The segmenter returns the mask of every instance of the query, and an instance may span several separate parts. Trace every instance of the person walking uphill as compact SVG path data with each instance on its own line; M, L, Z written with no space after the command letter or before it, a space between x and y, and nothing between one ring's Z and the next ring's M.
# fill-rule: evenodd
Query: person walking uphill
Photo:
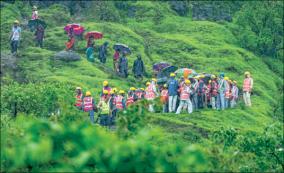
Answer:
M107 51L108 42L104 42L104 44L99 47L99 59L101 63L106 63Z
M135 78L139 78L139 79L143 80L143 76L145 71L144 63L141 57L141 55L138 55L136 60L134 62L132 70L135 77Z
M83 100L83 108L84 112L88 112L89 114L91 123L94 123L94 113L95 105L93 97L91 97L91 92L89 91L87 91Z
M127 53L128 52L123 52L123 56L119 59L119 72L121 76L122 77L127 78L128 76L128 61L126 57Z
M178 82L175 78L175 74L173 73L171 73L170 76L170 78L168 82L167 82L169 98L168 108L170 113L176 111L176 105L178 92L177 91L179 86Z
M185 104L186 106L187 104L187 109L189 114L192 113L193 109L192 111L192 104L190 99L191 89L190 82L191 84L190 80L186 79L182 87L181 88L180 101L179 106L177 110L176 114L180 114L181 111Z
M243 84L243 97L245 105L250 107L252 104L251 105L251 100L250 98L253 87L253 79L251 77L250 72L245 72L245 78Z
M19 25L19 21L17 20L14 21L14 26L12 27L12 31L9 38L10 38L11 52L14 56L17 52L17 50L19 45L21 33L21 27Z
M83 104L82 106L83 103L83 95L81 87L76 87L76 97L75 95L76 99L75 105L79 110L83 110L82 109Z
M36 46L42 48L43 46L43 42L45 35L45 30L43 26L39 24L37 27L35 34L35 36Z

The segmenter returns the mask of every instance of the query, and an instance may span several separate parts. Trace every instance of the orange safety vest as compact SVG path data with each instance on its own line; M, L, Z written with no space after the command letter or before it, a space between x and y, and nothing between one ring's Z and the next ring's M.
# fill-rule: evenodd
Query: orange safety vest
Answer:
M122 103L123 97L120 95L119 95L115 98L116 108L122 110L123 108L123 104Z
M243 87L243 91L246 92L250 92L251 88L251 78L245 78L244 80Z
M167 103L168 99L168 91L169 90L165 89L161 91L161 95L160 99L163 104Z
M142 99L143 93L142 91L139 91L135 92L135 94L137 97L137 99Z
M231 95L231 91L230 93L231 88L229 83L227 82L226 81L226 86L227 84L225 94L225 98L229 99Z
M186 89L190 87L185 86L181 88L181 91L180 100L188 100L190 96L190 92L186 91L188 90Z
M91 97L84 97L83 101L84 103L84 111L87 112L94 109L93 102L93 98Z
M132 104L134 103L134 98L135 97L131 96L127 98L126 105L127 107Z
M77 107L81 107L82 105L82 100L83 94L78 94L80 95L76 95L76 99L75 106Z
M145 98L148 100L153 100L155 97L155 93L153 89L153 85L151 83L146 89L146 93Z

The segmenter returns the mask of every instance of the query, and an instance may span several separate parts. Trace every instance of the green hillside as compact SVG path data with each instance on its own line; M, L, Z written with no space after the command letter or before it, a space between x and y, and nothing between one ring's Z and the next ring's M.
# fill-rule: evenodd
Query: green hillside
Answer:
M110 1L83 10L78 14L71 14L67 7L57 4L46 7L42 6L38 11L48 25L43 49L33 46L33 33L24 27L31 14L31 5L18 1L14 4L1 2L1 66L9 55L9 33L14 19L21 20L23 31L15 69L4 67L1 71L1 171L85 171L126 171L145 172L168 171L172 172L205 171L242 171L246 172L257 171L280 172L284 170L283 159L283 54L276 57L256 52L241 45L237 22L224 22L192 20L190 15L180 16L165 2L138 1L126 4L136 9L134 17L129 17L126 9L118 9L117 4ZM156 113L151 115L143 107L143 103L137 105L120 115L116 131L110 131L90 124L87 115L77 111L72 105L75 86L81 86L84 92L90 90L98 101L103 81L107 79L111 86L127 90L131 86L144 88L145 82L152 77L152 65L160 61L166 61L179 67L191 63L196 71L217 74L224 71L226 76L237 81L241 89L244 71L250 71L254 79L254 94L252 98L253 107L246 108L240 98L237 108L218 111L208 109L182 115ZM108 55L106 64L88 62L85 56L86 39L76 42L76 52L80 54L82 60L74 62L63 62L53 58L56 53L64 49L67 37L63 29L67 23L80 23L89 31L94 30L103 32L105 38L97 41L96 45L109 41ZM137 54L141 54L147 69L148 77L138 83L132 74L126 79L116 76L112 69L112 47L117 41L129 45L133 53L128 57L131 68ZM60 115L53 115L59 109Z

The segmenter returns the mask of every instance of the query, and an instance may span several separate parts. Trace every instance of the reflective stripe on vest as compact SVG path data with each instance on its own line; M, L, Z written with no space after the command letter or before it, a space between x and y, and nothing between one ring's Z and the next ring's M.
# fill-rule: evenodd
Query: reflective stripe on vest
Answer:
M148 99L154 99L155 98L155 94L153 89L153 85L151 83L146 89L146 93L145 98Z
M162 90L161 95L163 97L167 97L168 95L168 90Z
M187 91L188 87L182 87L181 90L181 94L180 99L183 100L188 100L190 95L190 92Z
M132 96L128 97L126 102L126 106L128 106L134 103L134 98L135 97Z
M123 104L122 103L123 97L119 95L115 98L116 106L116 108L119 109L123 109Z
M80 95L76 95L76 101L75 106L80 107L82 106L82 99L83 95L81 93Z
M92 97L86 97L82 100L84 100L84 111L86 112L92 110L93 110L93 102L92 104L93 100Z
M143 92L139 91L135 93L138 99L141 99L143 94Z
M250 91L251 83L251 78L245 78L244 81L243 87L243 91Z

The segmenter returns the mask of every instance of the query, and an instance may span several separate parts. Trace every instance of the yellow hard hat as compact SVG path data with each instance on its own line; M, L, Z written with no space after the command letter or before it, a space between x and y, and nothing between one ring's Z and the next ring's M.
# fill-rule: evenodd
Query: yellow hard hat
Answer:
M247 71L243 74L247 75L250 75L250 72Z
M185 82L185 84L190 84L191 83L190 80L186 79Z
M229 83L232 83L232 80L229 80Z
M199 79L199 76L196 76L193 78L198 79Z
M156 78L152 78L152 82L153 81L157 82L157 79Z
M76 87L76 90L81 90L81 87Z
M216 77L217 76L213 75L212 74L211 79L215 79Z
M130 87L131 92L132 91L135 91L137 89L134 87Z
M209 84L210 83L213 81L209 80Z
M238 81L234 80L233 83L237 84L237 82Z
M115 93L112 89L110 92L110 94L114 94Z
M175 73L170 73L170 77L175 77Z
M225 76L227 77L224 77L224 80L229 80L229 77Z
M150 84L150 82L148 82L147 81L146 86L149 86Z
M103 84L103 86L107 86L108 85L108 81L104 81Z
M16 20L13 22L19 24L19 22L20 21Z
M112 90L115 94L117 92L117 88L112 88Z
M205 75L201 74L203 75L200 75L200 78L205 78Z
M108 90L103 90L103 94L108 94Z
M145 89L144 88L140 88L140 90L144 91Z
M91 96L91 92L89 91L87 91L85 95L87 96Z
M167 84L164 84L163 87L166 88L167 88Z
M120 90L119 93L120 94L125 94L125 91L124 90Z

